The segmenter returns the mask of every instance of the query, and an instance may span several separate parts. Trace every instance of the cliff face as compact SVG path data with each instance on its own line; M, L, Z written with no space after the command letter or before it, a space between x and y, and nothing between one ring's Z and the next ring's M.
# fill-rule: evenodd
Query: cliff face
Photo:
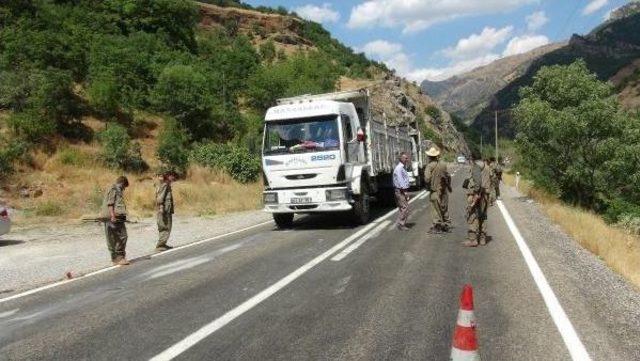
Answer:
M391 119L399 119L402 124L413 124L417 121L424 121L427 128L431 129L438 139L430 139L442 145L445 150L454 153L461 153L468 154L469 150L463 136L455 127L448 113L440 107L430 98L422 93L421 89L413 84L396 76L382 68L372 70L373 79L355 79L343 77L337 86L337 90L344 90L366 88L371 89L373 109L379 116L383 112ZM256 46L268 40L274 41L276 48L284 50L288 54L298 51L307 51L319 49L312 40L305 37L304 21L294 16L262 13L262 12L232 7L223 7L200 3L201 20L200 27L205 30L214 28L227 29L231 28L241 34L247 35ZM442 110L439 119L434 119L426 114L427 107L436 107Z
M435 133L435 139L428 139L437 143L448 152L459 154L470 154L469 148L463 136L456 128L450 115L446 112L441 110L441 116L435 119L427 114L428 107L437 107L436 103L428 96L424 94L419 87L401 78L388 74L375 80L356 80L345 78L341 79L339 90L350 90L362 88L369 88L372 98L372 111L377 118L382 118L383 113L387 115L387 119L391 120L389 125L406 124L416 127L420 126L416 122L422 121Z
M295 17L276 14L271 14L232 7L222 7L208 4L200 3L200 13L201 17L200 26L204 29L233 27L238 33L246 35L255 40L270 39L281 45L292 46L313 47L313 43L302 36L304 24L303 20Z

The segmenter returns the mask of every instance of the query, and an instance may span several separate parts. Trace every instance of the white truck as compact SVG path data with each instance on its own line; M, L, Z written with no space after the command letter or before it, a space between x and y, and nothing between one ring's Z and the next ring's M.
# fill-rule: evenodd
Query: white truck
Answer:
M412 156L412 162L409 172L412 185L420 187L424 166L421 133L408 126L388 126L386 116L379 119L373 119L368 89L316 95L306 95L278 100L277 104L266 112L262 155L263 176L265 189L263 194L264 210L271 213L279 229L291 227L295 213L334 212L350 212L355 222L359 224L367 223L370 217L370 207L372 199L393 199L392 174L400 153L405 151Z

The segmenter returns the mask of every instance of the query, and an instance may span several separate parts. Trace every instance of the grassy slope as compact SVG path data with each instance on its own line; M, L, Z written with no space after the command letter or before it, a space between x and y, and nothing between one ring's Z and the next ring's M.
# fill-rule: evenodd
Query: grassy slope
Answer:
M606 224L600 216L592 212L567 205L555 198L539 190L526 180L520 180L520 192L536 200L550 219L558 225L582 246L600 258L610 267L623 276L640 289L640 237L627 233L622 229ZM513 174L505 174L504 179L506 183L512 186L516 183Z

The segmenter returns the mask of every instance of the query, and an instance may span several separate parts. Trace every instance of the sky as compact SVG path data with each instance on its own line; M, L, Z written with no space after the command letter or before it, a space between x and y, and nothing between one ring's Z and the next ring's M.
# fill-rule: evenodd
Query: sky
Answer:
M365 52L370 58L384 62L399 74L411 80L442 80L506 56L518 54L549 43L568 39L573 34L585 34L604 21L612 10L629 2L625 0L349 0L337 1L315 0L244 0L251 5L283 6L296 12L303 17L323 24L337 39L358 52Z

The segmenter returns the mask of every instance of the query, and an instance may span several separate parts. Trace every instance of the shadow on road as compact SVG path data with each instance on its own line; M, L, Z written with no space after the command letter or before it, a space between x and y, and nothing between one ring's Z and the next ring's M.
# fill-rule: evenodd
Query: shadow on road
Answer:
M8 246L17 245L25 243L25 241L17 240L1 240L0 238L0 247L4 247Z
M296 230L323 230L346 229L352 229L358 227L353 221L349 212L338 212L334 213L324 213L301 215L296 215L294 221L293 226L289 229ZM371 211L371 221L387 213L396 207L384 206L372 206Z

